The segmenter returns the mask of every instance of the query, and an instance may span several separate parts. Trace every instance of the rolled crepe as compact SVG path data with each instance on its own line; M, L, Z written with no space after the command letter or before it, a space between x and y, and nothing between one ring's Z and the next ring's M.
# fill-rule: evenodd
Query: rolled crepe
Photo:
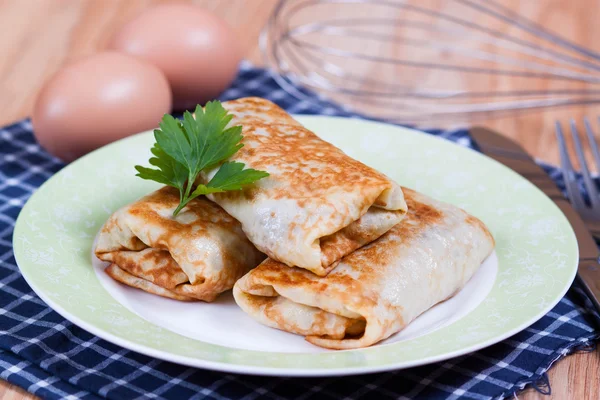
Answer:
M244 311L259 322L271 327L302 335L311 343L325 348L346 349L366 347L378 342L401 330L422 313L434 305L451 297L465 285L494 247L494 240L482 222L458 208L432 199L408 189L404 189L409 209L407 217L378 240L344 257L326 277L318 277L303 269L288 267L269 258L237 282L233 291L236 302Z
M270 257L288 265L306 269L323 277L333 268L332 264L345 255L379 237L400 221L406 213L406 205L400 186L381 173L353 159L331 144L324 141L301 125L275 104L261 98L246 98L222 103L234 116L231 125L243 125L243 148L233 156L232 160L243 162L247 167L268 171L270 175L243 191L212 194L208 196L239 221L251 242ZM214 169L200 179L206 183L215 173Z
M264 260L265 255L259 252L245 236L238 222L217 205L207 199L195 198L174 218L172 214L179 203L179 193L175 188L165 187L115 212L104 225L99 234L95 251L97 258L111 263L106 269L106 273L114 279L125 284L158 295L179 300L190 301L195 300L212 301L222 292L232 288L236 280Z

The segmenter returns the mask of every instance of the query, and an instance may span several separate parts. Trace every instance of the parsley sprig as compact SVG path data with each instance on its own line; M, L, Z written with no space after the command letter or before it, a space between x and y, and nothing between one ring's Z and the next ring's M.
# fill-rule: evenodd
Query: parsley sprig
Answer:
M207 103L204 109L198 105L195 111L195 118L188 110L184 114L182 122L169 115L165 115L159 125L160 129L154 130L155 143L151 151L153 156L148 162L159 169L148 168L136 165L137 176L177 188L180 194L180 203L173 213L174 217L193 199L201 195L242 189L246 185L250 184L270 175L266 172L253 169L244 169L245 163L225 160L232 156L242 147L242 126L227 127L232 118L218 100ZM196 179L201 171L212 169L222 162L217 172L207 184L198 184L192 192Z

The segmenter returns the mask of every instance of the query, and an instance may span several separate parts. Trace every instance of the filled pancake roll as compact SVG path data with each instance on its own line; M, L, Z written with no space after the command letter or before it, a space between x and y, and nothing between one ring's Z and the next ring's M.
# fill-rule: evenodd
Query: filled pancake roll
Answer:
M237 282L234 288L234 296L238 305L255 320L268 326L304 336L311 344L332 349L349 349L370 346L401 330L422 313L438 303L450 298L466 284L493 249L495 240L481 221L454 206L437 201L408 189L404 189L409 211L406 218L377 240L344 257L326 277L320 277L300 268L290 268L269 258Z
M164 187L116 211L104 225L98 236L95 253L98 258L111 263L106 269L107 274L121 283L158 295L178 300L189 301L197 300L212 301L221 293L232 288L236 280L264 260L265 255L258 251L246 237L239 223L216 204L204 198L193 199L175 218L172 213L179 203L179 191L171 187Z
M230 159L244 163L247 167L266 171L271 175L240 191L210 194L208 197L241 222L244 231L252 243L268 256L289 266L298 266L323 277L333 268L332 264L347 254L379 237L399 222L406 213L407 208L400 186L381 173L352 158L301 125L275 104L261 98L243 98L222 104L233 116L230 125L242 125L244 146ZM216 174L216 169L202 176L201 180L205 183Z

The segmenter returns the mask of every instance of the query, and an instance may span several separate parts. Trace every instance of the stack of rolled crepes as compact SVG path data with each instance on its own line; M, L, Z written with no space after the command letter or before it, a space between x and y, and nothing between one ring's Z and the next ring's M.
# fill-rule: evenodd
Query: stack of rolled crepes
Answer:
M222 104L233 116L231 125L243 125L244 147L231 158L249 167L268 171L270 176L241 191L218 193L190 202L177 217L171 217L179 197L174 189L164 188L116 212L101 230L96 249L97 257L110 263L106 270L114 279L152 293L181 300L213 300L219 293L232 288L237 304L254 319L268 326L305 336L309 342L326 348L343 349L369 346L399 331L419 315L437 303L446 300L462 288L493 249L494 240L482 222L456 207L430 199L409 189L403 189L383 174L353 159L305 128L272 102L258 98L244 98ZM200 177L204 184L215 174L215 169Z

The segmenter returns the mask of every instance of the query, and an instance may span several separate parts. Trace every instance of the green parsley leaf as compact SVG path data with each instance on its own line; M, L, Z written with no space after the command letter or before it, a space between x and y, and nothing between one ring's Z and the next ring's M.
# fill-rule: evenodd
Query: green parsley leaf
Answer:
M269 176L267 172L250 169L244 169L245 165L241 162L225 161L232 156L243 146L242 126L227 127L233 116L226 111L219 101L211 101L203 108L198 105L195 110L195 118L188 110L184 114L182 122L169 115L165 115L154 133L156 142L151 150L153 156L148 162L159 169L154 169L136 165L137 174L140 178L154 181L177 188L180 193L180 203L173 213L175 217L189 201L201 195L234 190L238 190L263 178ZM192 192L192 187L201 171L210 169L223 163L211 180L205 185L200 184Z
M169 156L155 143L151 151L154 157L150 158L149 163L159 168L158 170L147 168L140 166L135 166L135 168L139 173L135 175L144 179L153 180L163 184L175 187L181 190L186 182L187 173L184 167L171 157Z
M199 185L192 194L200 195L226 191L241 190L245 186L270 175L266 172L252 169L244 169L245 163L230 161L222 164L220 168L210 181L205 185Z

